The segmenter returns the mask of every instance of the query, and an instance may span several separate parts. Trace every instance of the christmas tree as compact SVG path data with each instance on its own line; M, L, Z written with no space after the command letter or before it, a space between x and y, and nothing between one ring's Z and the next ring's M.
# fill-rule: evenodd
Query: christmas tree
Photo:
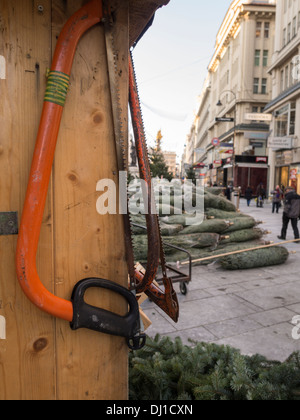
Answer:
M190 180L196 185L196 174L194 168L191 166L186 172L186 178Z
M286 362L282 363L275 361L270 361L260 355L244 356L237 350L228 346L217 345L210 343L193 343L193 346L185 346L179 337L173 341L169 338L157 336L153 339L147 338L147 345L141 350L130 354L130 399L135 400L300 400L300 353L293 353Z
M153 179L157 177L166 179L170 181L173 179L173 175L170 173L166 164L165 159L163 153L161 149L161 141L163 137L161 133L161 131L159 131L157 135L156 143L156 147L154 148L153 152L150 157L150 167Z

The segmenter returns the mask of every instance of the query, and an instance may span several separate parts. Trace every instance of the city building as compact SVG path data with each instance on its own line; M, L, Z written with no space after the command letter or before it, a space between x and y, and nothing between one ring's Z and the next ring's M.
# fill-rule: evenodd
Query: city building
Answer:
M185 151L185 162L187 166L192 166L195 161L194 159L195 141L196 141L195 134L195 125L194 123L191 127L190 131L186 138Z
M175 177L178 175L176 157L177 157L176 152L168 151L164 151L161 153L163 153L166 165L167 165L168 169L169 172L172 173L173 177Z
M294 186L300 195L300 79L300 0L277 0L276 26L275 37L275 46L271 64L269 68L269 73L272 78L272 99L269 104L265 107L265 114L272 114L271 131L271 135L269 139L270 191L277 185L290 185Z
M197 166L202 170L197 172L203 175L200 177L205 179L205 183L210 184L210 174L208 170L209 167L212 162L209 158L209 154L207 152L207 147L210 143L209 121L211 105L211 76L209 72L204 84L203 89L201 94L199 98L199 105L195 120L194 127L194 146L193 161L196 167Z
M270 132L269 117L261 113L270 101L272 92L271 76L268 72L272 56L275 31L275 18L276 6L274 1L259 1L233 0L218 32L214 52L208 67L208 75L202 90L198 111L186 145L186 157L193 160L193 166L205 165L206 172L205 179L207 184L229 185L240 186L243 192L249 184L255 189L261 181L266 185L268 177L268 159L267 140Z

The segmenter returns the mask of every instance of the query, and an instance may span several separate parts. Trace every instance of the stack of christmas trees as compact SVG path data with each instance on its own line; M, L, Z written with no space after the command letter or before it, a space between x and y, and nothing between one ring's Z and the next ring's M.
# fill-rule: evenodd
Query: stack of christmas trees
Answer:
M259 227L260 222L249 216L238 212L234 204L226 199L219 188L209 188L199 193L191 187L190 191L185 189L184 194L178 201L178 196L165 194L162 187L158 199L158 205L162 236L165 244L165 252L168 262L182 262L188 257L184 253L168 246L168 244L185 249L191 254L193 260L203 259L195 264L209 264L215 260L210 257L226 254L240 250L246 250L269 244L264 237L269 233ZM229 270L244 269L281 264L287 260L289 254L285 247L278 246L244 253L230 255L220 258L216 258L224 268ZM134 226L133 230L134 234L135 257L137 261L143 263L147 262L147 238L145 230ZM194 215L185 212L185 206L189 201L195 207L203 210ZM141 215L136 215L131 217L134 224L145 226L145 217ZM164 199L165 195L168 199L168 204ZM165 185L169 192L170 185ZM209 260L203 260L209 256Z

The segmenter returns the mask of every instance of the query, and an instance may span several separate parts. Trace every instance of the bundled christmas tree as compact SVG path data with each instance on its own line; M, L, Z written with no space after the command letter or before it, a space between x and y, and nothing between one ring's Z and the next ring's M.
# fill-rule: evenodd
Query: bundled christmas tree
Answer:
M183 345L181 339L177 338L173 341L167 337L156 336L154 340L147 338L147 345L141 350L130 354L130 399L135 400L300 400L300 353L294 353L283 363L268 360L260 355L244 356L237 350L228 346L222 346L214 344L200 343L194 343L193 347Z

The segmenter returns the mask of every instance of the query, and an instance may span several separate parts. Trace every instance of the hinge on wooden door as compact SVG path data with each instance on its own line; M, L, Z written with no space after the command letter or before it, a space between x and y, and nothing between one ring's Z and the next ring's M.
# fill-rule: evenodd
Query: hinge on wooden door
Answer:
M18 213L16 212L0 212L0 236L9 235L17 235L18 233Z

